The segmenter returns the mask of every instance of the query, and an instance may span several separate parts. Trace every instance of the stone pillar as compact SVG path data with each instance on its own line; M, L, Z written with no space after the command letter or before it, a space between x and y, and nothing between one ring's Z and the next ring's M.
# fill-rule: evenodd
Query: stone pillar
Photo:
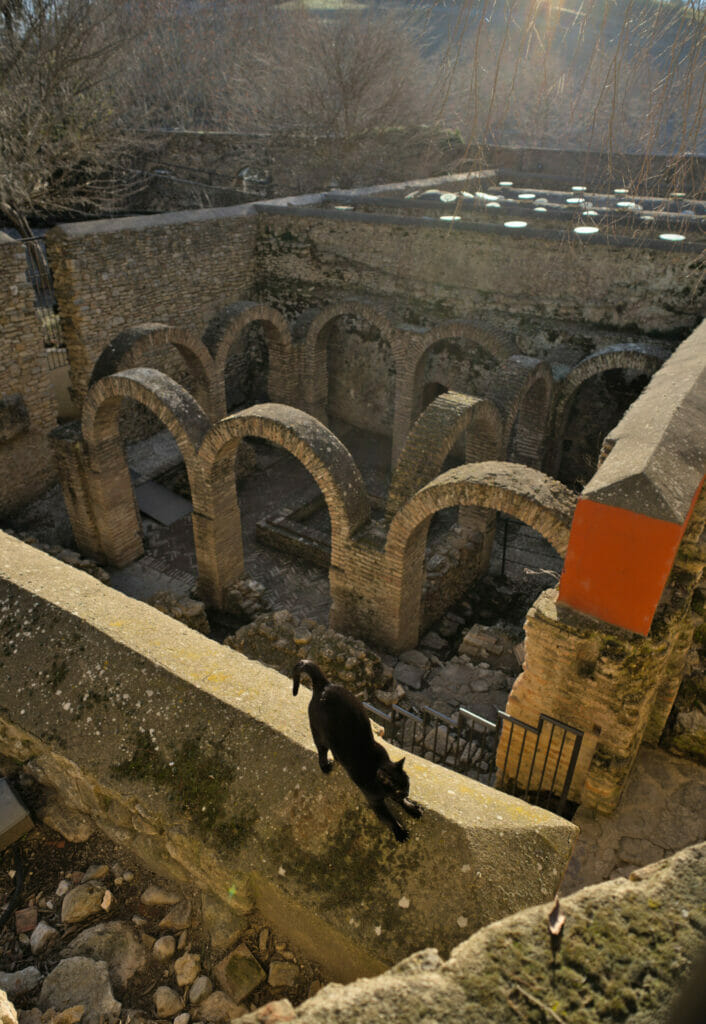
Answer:
M95 560L103 560L104 555L94 516L90 486L90 473L87 457L78 421L53 429L50 435L50 442L60 482L76 545L81 553Z
M409 552L407 563L398 571L391 567L385 556L383 537L370 534L345 546L341 545L340 556L331 564L330 575L331 608L329 625L337 631L358 636L370 643L391 651L401 651L415 646L419 632L421 591L421 573L423 569L424 545L422 540L420 564L417 550ZM410 572L413 578L407 586Z
M90 499L103 556L108 563L119 568L128 565L144 553L139 512L129 471L119 436L111 436L100 441L90 450L88 458L90 468L87 477Z
M235 452L216 463L212 469L210 487L202 481L192 481L192 518L196 558L198 569L198 590L201 597L209 606L223 609L228 589L242 576L244 567L241 523L235 478Z
M414 383L414 375L406 372L398 364L395 379L395 398L392 437L392 466L396 465L404 447L407 436L412 426L413 421Z

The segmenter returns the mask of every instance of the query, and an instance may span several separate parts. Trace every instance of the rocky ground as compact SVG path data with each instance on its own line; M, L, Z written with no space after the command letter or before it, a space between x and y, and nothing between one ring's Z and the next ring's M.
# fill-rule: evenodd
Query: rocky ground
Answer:
M45 826L37 826L21 840L26 874L21 900L0 935L0 987L15 1004L20 1024L104 1024L108 1021L161 1022L219 1024L264 1006L267 1020L286 1019L286 1010L317 992L325 981L318 966L295 956L262 919L234 914L224 902L163 882L132 861L128 853L95 836L85 843L72 843ZM0 865L0 907L6 904L15 888L15 867L9 850L5 850Z

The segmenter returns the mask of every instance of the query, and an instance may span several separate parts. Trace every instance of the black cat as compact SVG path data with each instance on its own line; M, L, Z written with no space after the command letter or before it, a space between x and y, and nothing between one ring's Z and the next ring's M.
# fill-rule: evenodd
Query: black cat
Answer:
M385 803L386 797L394 800L412 817L421 818L421 807L408 798L409 779L403 767L405 758L395 762L391 761L384 747L375 741L367 714L360 701L342 686L331 684L315 663L308 660L301 660L295 665L293 673L293 695L297 695L302 672L311 678L313 693L308 710L312 734L318 753L319 765L324 773L330 772L334 764L326 757L330 748L335 759L340 762L353 782L359 787L378 819L389 827L399 842L405 842L410 834L392 815Z

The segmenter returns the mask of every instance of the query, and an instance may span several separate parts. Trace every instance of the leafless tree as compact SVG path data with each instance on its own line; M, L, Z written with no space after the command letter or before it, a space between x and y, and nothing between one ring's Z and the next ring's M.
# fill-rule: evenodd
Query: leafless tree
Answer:
M475 143L502 143L595 149L609 154L627 152L646 154L646 173L652 153L672 153L676 176L680 159L703 149L706 144L706 23L702 0L668 3L631 0L609 5L599 0L585 0L580 4L549 3L545 0L468 0L460 10L457 30L452 36L446 56L453 79L442 115Z
M107 208L112 197L126 186L125 173L117 170L121 158L131 143L116 113L116 92L112 77L116 69L116 58L125 42L125 22L120 0L0 0L0 216L27 238L30 234L30 218L90 212Z

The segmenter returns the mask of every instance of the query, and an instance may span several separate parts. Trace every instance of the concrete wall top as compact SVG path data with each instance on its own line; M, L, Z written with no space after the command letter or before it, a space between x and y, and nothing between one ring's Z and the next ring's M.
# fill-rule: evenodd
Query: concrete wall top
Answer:
M236 206L179 211L156 214L110 218L59 224L52 228L50 233L67 238L75 239L95 235L125 231L138 231L170 226L194 224L238 218L254 215L254 204L242 204Z
M5 642L0 646L0 751L24 763L31 760L38 774L116 841L126 844L155 870L189 879L226 900L230 888L243 911L254 897L261 911L295 947L324 963L331 976L344 980L377 970L430 943L446 952L477 927L551 896L560 881L576 830L569 822L408 754L411 793L426 809L406 845L399 844L379 824L341 768L326 776L320 772L307 721L306 694L293 699L290 680L185 627L152 608L108 588L91 578L0 532L0 617Z
M706 320L687 338L658 372L606 441L607 456L582 493L575 512L559 595L560 602L603 621L647 636L706 474Z
M606 440L608 455L581 495L592 501L627 509L658 519L683 524L688 516L695 494L706 472L706 319L680 346L651 379L647 386Z

